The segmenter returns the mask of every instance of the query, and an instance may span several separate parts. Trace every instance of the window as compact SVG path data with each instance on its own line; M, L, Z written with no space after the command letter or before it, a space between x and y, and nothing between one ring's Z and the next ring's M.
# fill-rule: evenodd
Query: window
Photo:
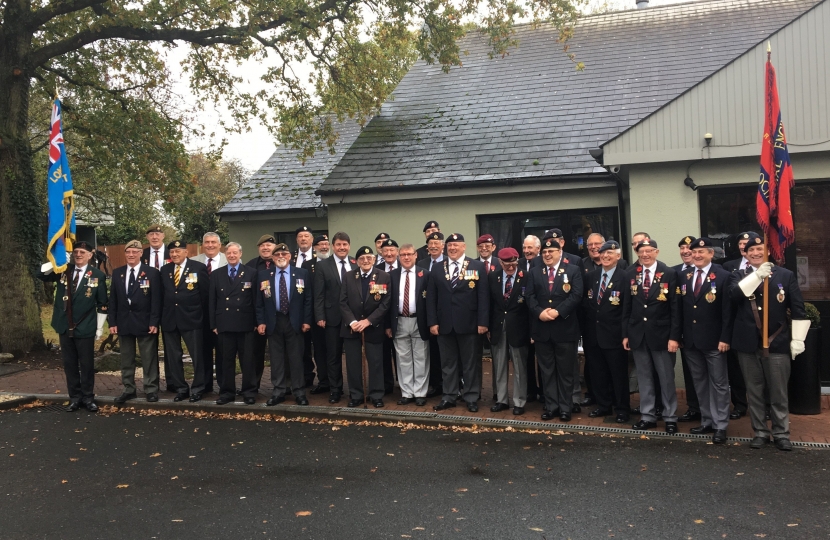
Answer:
M715 262L736 259L741 257L737 245L737 236L742 232L754 231L763 234L756 220L756 208L755 199L757 191L757 185L723 188L700 188L701 235L712 239L716 244Z

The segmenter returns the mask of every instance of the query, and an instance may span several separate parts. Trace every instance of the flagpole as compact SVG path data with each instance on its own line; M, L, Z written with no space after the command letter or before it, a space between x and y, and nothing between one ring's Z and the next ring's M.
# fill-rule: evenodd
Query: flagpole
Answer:
M768 330L769 324L768 310L769 302L769 276L764 279L763 302L763 309L762 316L763 314L762 329L762 339L764 352L767 353L769 346L769 334ZM768 247L768 239L765 231L764 238L764 263L768 262L769 258L768 257L769 252Z

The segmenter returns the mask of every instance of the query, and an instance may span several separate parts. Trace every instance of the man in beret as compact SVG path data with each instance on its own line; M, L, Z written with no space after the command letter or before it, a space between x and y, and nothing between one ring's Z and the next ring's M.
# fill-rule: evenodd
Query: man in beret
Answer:
M144 248L141 259L143 263L153 267L154 269L159 270L165 264L170 262L169 253L166 253L164 244L165 234L161 226L157 224L153 224L146 230L146 237L149 243L148 247Z
M398 257L399 247L396 241L390 238L386 238L381 243L380 251L381 259L375 266L389 274L399 267L400 263ZM384 385L386 395L394 392L395 371L394 366L396 365L393 355L393 338L388 336L384 338L383 349Z
M203 318L203 340L201 352L203 356L202 365L204 372L205 389L203 395L214 391L214 366L216 373L216 381L221 380L222 372L221 349L218 345L218 337L210 328L209 305L205 304ZM201 248L202 252L191 259L205 265L208 276L216 269L227 265L227 259L221 251L222 243L218 234L214 232L208 232L203 235Z
M314 394L329 393L329 387L326 349L325 330L316 324L312 324L311 331L304 334L304 378L307 386L312 387L309 393ZM330 244L327 234L322 234L314 237L312 248L315 255L303 264L302 268L308 272L309 278L307 285L312 301L313 308L315 270L318 263L328 258L330 254ZM313 361L312 369L305 363L308 355L310 350ZM315 367L318 384L314 385Z
M432 270L433 266L442 264L446 255L444 255L445 247L444 243L445 239L444 236L439 230L430 234L427 239L427 244L426 246L427 254L424 258L419 258L417 265L430 271ZM420 257L420 253L416 251L416 256Z
M744 249L749 239L749 232L742 232L737 237L737 243L738 251L740 255L739 258L727 261L722 264L723 268L730 272L733 272L737 270L744 271L749 264L749 262L744 253Z
M429 337L430 345L429 364L430 362L429 377L429 385L427 397L431 397L443 395L443 375L441 365L441 359L440 348L438 344L438 337L430 333ZM427 279L433 267L438 267L442 265L444 260L444 236L441 232L436 230L430 233L427 238L427 256L421 259L418 251L415 256L419 258L417 266L426 270Z
M558 416L561 421L569 422L575 406L573 399L574 380L579 378L577 355L577 349L580 333L576 312L582 300L583 281L581 269L573 264L565 263L562 250L557 238L550 236L543 240L541 253L544 266L531 268L525 295L532 322L531 336L535 344L537 359L544 389L545 404L541 419L546 421Z
M376 259L380 259L382 249L383 245L386 240L390 239L390 235L384 232L380 232L375 238L374 243L375 241L375 250L378 256ZM378 260L377 263L382 261Z
M171 261L160 269L160 277L162 292L162 306L161 325L165 355L165 371L168 387L174 386L176 394L173 401L178 402L188 398L194 403L200 400L205 388L205 371L201 363L204 359L201 349L203 341L202 334L204 323L203 318L209 295L208 275L205 266L201 263L187 258L187 243L177 240L166 245ZM188 386L184 373L182 340L184 342L192 361L194 373L192 385Z
M143 369L143 386L148 402L158 402L159 379L158 336L162 307L162 292L159 272L155 268L141 262L142 252L141 243L137 240L131 240L125 246L125 256L127 264L113 271L108 309L109 333L119 336L123 393L114 399L117 404L122 404L129 400L136 398L135 373L136 347L138 349Z
M290 376L290 388L297 404L303 406L309 405L304 389L303 362L304 334L310 330L312 319L311 291L306 287L311 278L305 269L293 267L291 263L291 253L286 243L275 244L272 255L274 264L273 270L267 269L258 271L256 282L257 286L256 306L257 334L267 337L270 350L272 394L265 405L273 406L283 402L287 391L285 372L285 366L288 365Z
M89 264L95 249L92 245L84 241L75 242L71 257L63 272L55 272L52 262L45 263L38 278L46 282L57 282L51 325L58 335L69 398L68 412L76 411L82 406L92 413L99 409L94 400L94 342L101 337L107 316L107 301L106 278L105 274Z
M617 423L625 423L630 421L630 411L628 373L628 354L622 344L623 301L628 291L623 269L618 268L620 244L613 240L604 243L598 250L601 266L591 271L586 275L585 292L583 303L585 316L582 330L583 346L586 356L592 359L586 365L586 369L590 370L594 394L598 407L589 413L591 418L610 415L613 407Z
M524 271L518 269L519 254L513 247L500 249L498 256L501 270L488 273L488 282L490 294L490 311L489 336L492 352L493 372L498 400L491 408L491 412L498 412L508 409L508 362L511 357L514 366L513 395L513 415L523 415L527 399L526 365L527 351L530 341L530 325L529 314L523 294L528 277Z
M391 238L387 238L381 242L379 252L381 256L381 260L377 263L376 267L383 270L388 273L399 267L398 253L399 255L399 247L397 242Z
M313 246L314 236L310 227L303 226L296 229L296 240L298 248L294 254L294 267L301 268L305 262L313 258Z
M674 354L678 350L682 332L680 299L678 293L677 275L674 270L658 260L659 250L656 241L647 238L637 245L638 264L630 266L624 276L630 289L624 303L623 326L623 345L626 350L632 350L639 384L641 420L632 426L634 430L652 429L657 426L656 419L655 395L659 392L662 396L666 432L670 434L677 433L677 399L674 381ZM657 369L660 387L656 388L651 368Z
M594 232L589 235L586 240L586 248L589 255L582 259L583 268L586 275L602 266L600 252L600 248L606 243L606 239L602 234ZM618 253L619 257L616 266L617 269L624 270L628 267L628 262L622 258L621 251Z
M482 369L479 343L482 335L487 333L489 321L489 293L484 265L479 261L465 256L466 245L463 235L456 233L447 236L447 260L442 264L433 265L428 284L427 303L427 316L431 334L437 336L440 350L443 378L443 399L433 409L444 410L455 406L460 389L460 377L464 379L463 398L470 412L477 412L482 380Z
M497 256L493 255L496 249L495 239L490 234L482 234L477 240L477 248L479 255L479 260L484 264L488 275L490 271L499 269L499 259Z
M374 266L375 257L372 249L366 245L357 250L357 269L348 273L342 285L339 303L341 314L341 336L344 340L344 346L350 399L347 407L356 407L364 403L367 396L364 392L363 379L363 351L365 351L368 375L368 398L377 409L383 407L384 384L383 365L383 340L386 336L385 331L387 313L392 300L390 294L390 275Z
M423 228L424 235L427 240L427 244L423 246L416 251L416 256L418 260L418 265L421 266L421 261L425 260L430 254L428 247L428 241L433 233L440 233L440 227L437 221L432 220L426 223ZM443 251L443 244L442 246L442 253ZM443 234L442 239L443 241Z
M264 271L273 275L274 269L274 262L272 258L273 251L277 244L274 235L268 234L263 234L257 242L258 256L248 261L245 265L253 269L258 273ZM256 370L256 379L257 391L260 386L265 363L265 352L267 345L267 336L256 332L252 335L251 342L251 358Z
M687 408L686 412L678 417L678 422L692 422L701 420L701 408L695 388L695 384L690 371L685 347L680 347L679 352L681 358L686 396ZM693 236L687 235L680 239L678 243L679 251L682 263L671 267L677 272L678 278L678 282L682 284L684 276L688 273L694 273L695 267L691 246L696 240Z
M731 348L727 353L727 362L730 393L733 409L730 415L730 419L738 419L744 416L748 408L748 403L745 383L736 351ZM740 258L728 261L722 265L726 271L744 273L749 263L745 255L745 247L750 237L750 232L741 232L737 238L737 244ZM732 314L733 318L735 314L733 310Z
M750 447L757 450L768 444L771 434L777 449L784 451L791 451L788 402L788 385L791 369L791 360L804 351L804 341L810 328L796 274L786 269L765 261L765 241L756 233L750 232L744 252L750 266L743 272L732 272L729 289L735 311L731 345L737 352L746 383L749 411L754 434ZM768 349L764 349L761 333L763 327L764 291L763 280L769 278L768 321ZM765 393L769 396L771 429L767 425L766 416Z

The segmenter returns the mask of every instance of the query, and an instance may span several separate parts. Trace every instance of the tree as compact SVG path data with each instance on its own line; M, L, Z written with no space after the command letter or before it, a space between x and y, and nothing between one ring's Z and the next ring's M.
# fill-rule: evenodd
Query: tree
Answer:
M190 47L183 66L190 76L191 90L199 99L217 101L230 110L240 129L251 116L265 119L282 141L296 148L301 157L311 155L322 143L331 146L336 136L330 121L317 121L325 111L364 122L387 98L407 68L413 54L447 69L461 62L457 41L470 19L476 19L497 55L516 43L510 26L518 17L551 21L566 32L576 15L577 0L219 0L0 0L0 274L4 325L0 326L0 351L24 352L42 341L33 277L45 251L41 233L44 212L37 192L29 130L30 100L50 95L59 81L67 107L81 118L91 106L99 115L99 125L86 136L101 137L91 148L102 148L123 136L130 116L136 116L135 127L155 126L145 136L162 143L169 132L183 129L187 120L161 99L171 84L163 53L174 46ZM156 176L175 175L184 170L167 144L162 155L137 155L140 170L133 171L145 185ZM254 94L242 91L229 63L250 59L269 64L262 76L271 89ZM114 171L131 170L132 161L122 157ZM99 179L110 187L123 181L120 176ZM123 125L109 124L120 107ZM310 75L299 69L303 65L310 67Z

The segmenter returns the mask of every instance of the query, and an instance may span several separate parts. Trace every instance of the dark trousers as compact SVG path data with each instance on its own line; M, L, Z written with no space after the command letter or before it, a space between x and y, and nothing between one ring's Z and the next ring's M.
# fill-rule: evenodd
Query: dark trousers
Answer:
M733 350L727 351L727 366L731 400L735 411L746 413L748 407L747 394L747 390L737 353Z
M315 365L312 356L312 351L313 339L310 331L302 334L304 348L303 349L303 378L304 386L311 386L314 384L315 376Z
M304 334L296 332L290 322L289 316L280 312L276 313L277 320L273 333L267 337L269 347L271 363L271 381L273 388L272 397L284 397L286 393L285 371L284 366L288 362L291 381L291 390L295 397L305 397L303 372L304 366L303 350L304 346Z
M573 398L574 378L579 375L574 373L575 361L577 354L577 342L535 341L538 365L544 390L545 402L545 409L552 412L567 413L571 412Z
M535 344L531 343L528 347L527 368L527 392L528 400L534 399L538 396L542 396L542 401L544 401L543 388L541 382L541 378L538 374L538 368L536 354Z
M202 336L202 350L201 348L202 361L200 362L204 377L204 392L210 392L214 390L214 364L217 387L221 385L223 371L222 366L221 348L218 344L218 336L207 325L203 327Z
M63 365L67 383L68 394L71 402L91 402L94 397L94 337L86 338L79 338L69 337L66 332L59 336Z
M167 387L180 394L187 394L190 390L194 393L200 393L204 391L204 369L201 363L203 357L201 350L203 340L201 328L196 330L178 331L180 330L163 331L163 338L165 354L165 371L167 378ZM182 341L183 339L193 362L194 376L191 390L188 386L184 373Z
M313 324L311 330L306 335L310 334L313 346L313 357L316 368L318 385L324 388L329 387L327 356L326 335L325 329Z
M443 397L445 401L455 402L460 388L460 377L464 380L463 398L466 403L475 404L480 396L482 377L482 358L480 354L480 334L461 334L452 332L448 334L440 334L438 338L443 376Z
M339 326L330 326L326 325L325 330L326 352L329 388L332 393L342 394L343 388L342 363L343 343L343 339L340 335L340 330Z
M395 372L394 366L395 362L393 358L393 338L384 337L383 344L383 361L384 383L384 389L385 393L390 393L394 390Z
M222 351L222 377L218 379L220 386L220 397L235 399L236 393L236 360L238 355L242 374L241 390L243 397L250 397L255 398L257 394L255 367L251 357L253 331L246 332L220 332L218 336L219 346Z
M587 359L590 355L591 361L586 363L586 372L590 372L591 379L593 384L593 396L597 403L599 408L611 410L612 406L617 413L630 413L628 366L628 352L621 347L613 349L604 349L595 344L589 344L584 339L583 344Z
M119 334L122 380L126 392L136 393L135 378L135 370L136 364L135 359L137 347L139 352L143 370L143 389L146 394L159 392L158 334L153 334L142 336L123 335Z
M363 382L363 345L361 337L343 339L346 358L346 365L349 394L350 399L364 401ZM368 375L367 388L369 400L382 399L384 394L383 365L383 343L365 342L365 350Z
M700 413L700 406L692 375L689 367L685 349L681 347L680 352L686 396L688 410L695 413Z
M429 386L437 391L443 388L443 375L441 365L441 358L440 349L437 336L430 335L429 340L430 356L429 360L430 364L429 379Z
M255 369L255 381L257 390L259 389L264 371L265 361L265 352L268 345L268 337L253 331L251 341L251 360ZM271 360L272 370L273 368L274 361L272 356Z

